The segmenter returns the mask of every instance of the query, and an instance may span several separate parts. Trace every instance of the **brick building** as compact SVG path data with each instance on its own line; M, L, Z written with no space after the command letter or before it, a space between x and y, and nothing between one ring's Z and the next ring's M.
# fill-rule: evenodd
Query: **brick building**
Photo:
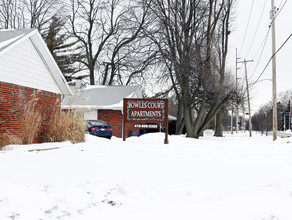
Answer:
M13 132L18 132L21 130L20 125L20 118L25 117L24 110L27 104L35 94L37 98L37 103L35 107L41 114L41 126L39 129L39 133L35 141L38 142L44 142L46 135L47 123L53 110L60 109L60 103L57 102L62 96L71 94L70 88L38 31L34 29L26 29L24 30L0 30L0 114L2 117L0 123L4 123L4 126Z
M73 93L76 93L72 96L65 96L62 102L62 109L75 109L79 108L83 109L84 119L89 120L102 120L106 122L113 127L113 135L117 137L122 137L123 100L123 98L142 98L142 92L140 86L91 86L89 85L85 86L81 86L81 82L77 80L75 85L71 85L70 88ZM139 129L130 127L133 125L129 124L127 130L128 131L134 130L138 135ZM126 135L129 136L129 133Z

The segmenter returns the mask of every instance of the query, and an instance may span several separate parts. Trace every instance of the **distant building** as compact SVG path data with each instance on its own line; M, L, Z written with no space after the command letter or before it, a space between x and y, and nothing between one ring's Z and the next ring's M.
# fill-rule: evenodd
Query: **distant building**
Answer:
M78 79L75 85L70 86L70 89L76 94L72 95L67 95L63 100L61 105L63 109L83 109L83 113L84 119L89 120L102 120L106 122L112 126L113 130L113 135L117 137L122 137L123 98L142 98L142 92L140 86L93 86L89 85L81 87L81 83ZM133 129L129 127L128 131L134 130L138 135L139 129Z

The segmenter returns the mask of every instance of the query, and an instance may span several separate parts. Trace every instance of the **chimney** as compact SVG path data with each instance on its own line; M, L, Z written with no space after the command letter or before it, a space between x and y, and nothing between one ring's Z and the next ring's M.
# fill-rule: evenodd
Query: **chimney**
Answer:
M80 89L82 85L82 80L80 79L76 79L75 83L75 87L76 89Z

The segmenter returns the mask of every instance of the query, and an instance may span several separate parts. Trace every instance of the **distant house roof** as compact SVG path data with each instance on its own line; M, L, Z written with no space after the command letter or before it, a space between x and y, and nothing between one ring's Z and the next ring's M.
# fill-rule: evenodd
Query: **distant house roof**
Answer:
M19 85L56 93L71 94L71 91L63 75L41 36L37 29L25 29L21 30L0 30L0 81ZM34 67L40 67L37 69Z
M123 98L142 98L142 92L140 86L87 86L83 88L77 90L74 86L70 86L71 90L75 91L75 95L71 96L66 95L62 102L62 109L88 108L95 109L114 109L121 110L123 107Z

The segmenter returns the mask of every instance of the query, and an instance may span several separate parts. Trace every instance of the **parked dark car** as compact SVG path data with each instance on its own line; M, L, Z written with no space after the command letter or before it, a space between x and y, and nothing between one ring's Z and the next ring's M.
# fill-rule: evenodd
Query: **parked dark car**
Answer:
M105 122L101 120L87 120L86 126L86 130L90 133L88 134L94 135L100 137L104 137L110 139L111 139L113 131L112 132L112 127Z

